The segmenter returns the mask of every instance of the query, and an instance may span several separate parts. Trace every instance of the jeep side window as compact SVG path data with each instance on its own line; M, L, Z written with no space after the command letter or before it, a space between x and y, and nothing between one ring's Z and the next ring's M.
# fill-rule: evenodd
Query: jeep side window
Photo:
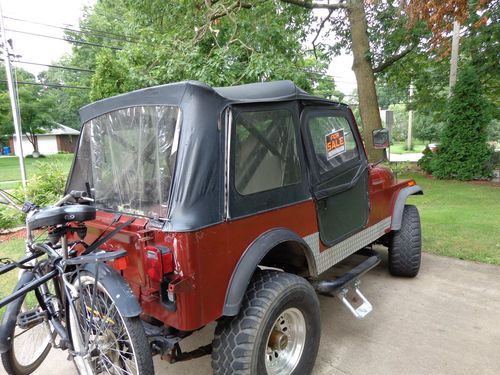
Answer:
M261 192L297 183L301 180L300 169L295 132L292 113L287 110L271 110L267 111L250 111L240 112L235 121L236 142L235 147L235 187L239 194L246 195Z
M354 137L348 121L345 117L341 116L323 113L319 113L309 117L308 125L317 161L318 161L320 174L323 174L344 163L359 158L359 155Z

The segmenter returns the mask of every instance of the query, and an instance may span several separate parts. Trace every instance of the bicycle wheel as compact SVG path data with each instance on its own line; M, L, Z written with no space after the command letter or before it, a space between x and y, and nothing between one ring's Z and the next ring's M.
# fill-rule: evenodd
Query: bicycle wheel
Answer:
M38 368L47 356L51 348L50 342L52 333L49 324L42 318L41 311L35 296L34 292L30 292L9 304L5 310L1 325L0 332L8 337L9 349L5 352L1 354L2 363L8 374L17 375L25 375L30 374ZM34 278L32 272L24 272L16 287L15 291Z
M70 309L70 333L75 353L74 362L80 374L97 374L148 375L154 373L153 364L148 341L139 317L129 318L122 315L112 297L108 292L106 286L100 280L96 280L93 274L85 271L75 280L74 285L79 295Z

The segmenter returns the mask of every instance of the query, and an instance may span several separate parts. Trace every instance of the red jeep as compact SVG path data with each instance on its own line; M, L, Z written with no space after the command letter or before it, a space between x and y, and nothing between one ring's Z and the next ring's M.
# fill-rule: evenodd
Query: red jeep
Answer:
M309 95L288 81L251 84L233 87L213 88L198 82L188 81L139 90L96 102L81 109L82 129L79 144L66 189L86 191L94 199L98 211L96 220L88 222L88 239L92 240L121 226L119 233L103 246L104 250L125 249L128 253L127 262L114 265L130 286L135 296L122 296L119 308L129 315L141 315L153 355L160 354L172 362L211 353L213 372L218 374L306 374L312 371L320 340L319 293L339 297L356 317L360 318L371 312L371 305L358 289L359 277L380 262L378 255L365 249L373 243L385 244L389 250L389 269L393 275L414 277L419 271L421 252L420 220L417 208L405 204L409 195L423 193L413 180L397 181L389 170L369 163L352 112L346 105ZM218 323L213 343L190 353L181 352L179 341L213 321ZM318 276L352 254L363 250L367 257L364 261L336 280L320 280ZM388 132L379 129L373 135L375 147L388 147ZM357 294L361 303L354 306L350 294Z

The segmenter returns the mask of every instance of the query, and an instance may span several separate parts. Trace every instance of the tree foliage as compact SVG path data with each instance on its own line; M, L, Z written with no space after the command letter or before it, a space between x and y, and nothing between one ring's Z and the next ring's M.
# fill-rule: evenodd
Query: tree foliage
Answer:
M482 93L482 88L474 69L469 65L462 69L446 110L446 121L442 136L442 143L431 165L433 175L439 178L450 178L464 180L486 177L490 175L488 163L491 157L491 150L487 143L486 131L491 119L487 103Z
M19 107L21 115L22 132L32 144L35 151L39 150L38 149L36 138L36 134L44 133L55 126L54 119L54 114L57 107L53 99L48 95L46 90L42 86L22 84L18 86ZM9 94L5 83L3 89L0 93L0 135L9 136L14 133L13 119ZM27 71L17 68L16 75L18 81L35 83L35 77ZM2 64L0 67L0 75L1 79L5 80L5 69Z
M97 28L123 34L128 42L117 42L120 50L103 49L92 56L81 47L75 53L86 59L94 59L91 98L93 100L138 88L191 79L198 80L214 86L230 85L270 80L289 79L304 88L313 91L317 88L324 90L332 82L324 82L322 75L326 72L327 55L321 54L314 60L303 46L308 25L312 22L310 11L273 1L246 2L231 0L209 1L203 3L193 0L177 3L158 1L98 1L82 21L81 28ZM118 25L114 21L116 14L120 14L121 21Z

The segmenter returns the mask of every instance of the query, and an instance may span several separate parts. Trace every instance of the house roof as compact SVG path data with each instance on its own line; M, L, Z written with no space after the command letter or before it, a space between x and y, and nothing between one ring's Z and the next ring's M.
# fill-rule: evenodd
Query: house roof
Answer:
M62 135L74 135L78 136L80 133L79 131L64 125L56 122L54 127L50 129L43 133L37 134L35 135L38 136L43 136ZM15 133L11 136L15 137Z
M45 134L50 135L79 135L80 133L79 131L56 122L56 126L51 129Z

